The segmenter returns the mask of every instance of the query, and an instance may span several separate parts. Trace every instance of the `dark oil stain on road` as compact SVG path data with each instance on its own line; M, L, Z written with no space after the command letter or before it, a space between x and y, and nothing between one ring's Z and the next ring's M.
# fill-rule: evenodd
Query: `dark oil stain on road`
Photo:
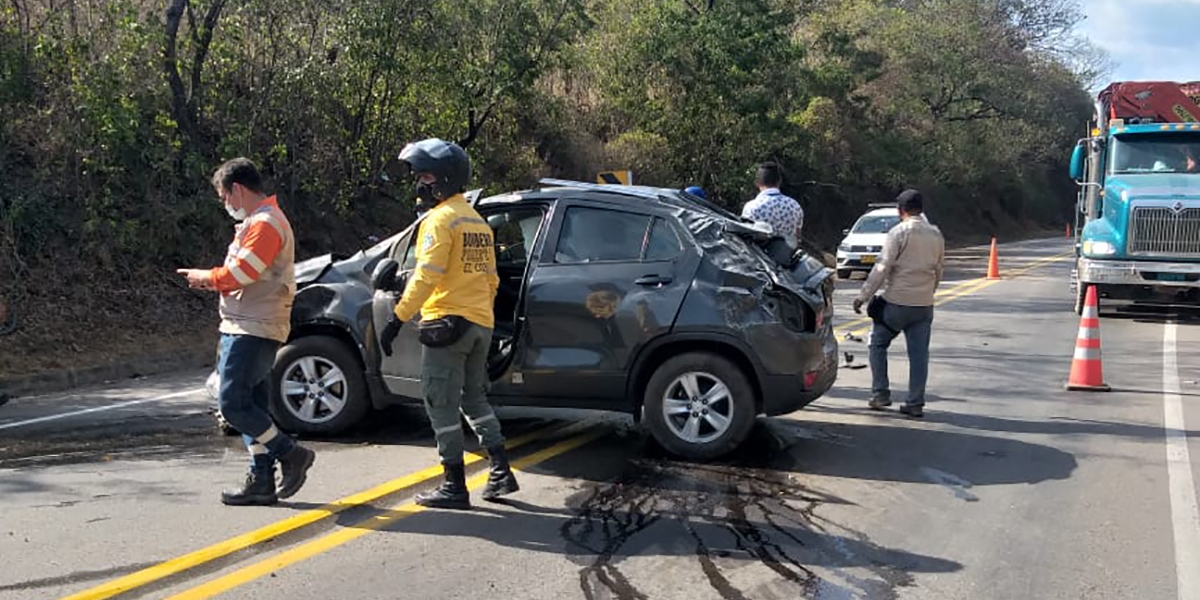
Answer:
M40 579L29 580L9 585L0 586L0 592L7 591L23 591L66 586L86 582L100 580L135 572L159 564L158 562L147 562L120 566L107 569L92 571L78 571L62 576Z
M792 460L786 450L791 443L762 423L743 448L724 460L706 464L679 462L651 447L629 461L626 470L612 481L580 491L567 501L574 516L560 528L570 557L582 566L579 572L580 589L587 600L642 600L654 595L638 585L630 568L622 569L624 560L634 558L656 566L660 557L671 559L669 570L660 573L687 587L706 583L724 599L860 597L887 599L897 597L896 588L914 584L912 576L895 563L912 562L910 557L876 546L861 534L825 520L814 513L820 505L844 501L802 486L797 475L786 473ZM753 582L747 582L744 567L754 563L764 568ZM693 561L699 570L691 574L683 564Z
M219 456L228 447L237 447L219 435L210 417L200 414L166 417L161 416L131 421L94 423L87 427L75 427L68 429L33 430L0 436L0 468L38 468L62 465L132 459L160 460L174 458L207 457Z

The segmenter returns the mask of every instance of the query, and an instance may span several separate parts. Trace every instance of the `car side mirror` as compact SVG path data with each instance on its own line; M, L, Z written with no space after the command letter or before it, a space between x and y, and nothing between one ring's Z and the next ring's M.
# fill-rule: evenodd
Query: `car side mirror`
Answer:
M850 231L849 227L845 229L843 229L842 232L843 236L848 235L849 235Z
M383 291L396 291L397 281L397 275L401 265L393 259L389 258L381 261L376 267L372 275L372 285L373 289Z

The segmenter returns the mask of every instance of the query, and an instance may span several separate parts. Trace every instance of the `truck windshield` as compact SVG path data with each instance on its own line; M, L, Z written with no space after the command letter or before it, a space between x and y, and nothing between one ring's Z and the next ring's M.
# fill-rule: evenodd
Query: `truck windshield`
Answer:
M1200 132L1158 133L1128 134L1115 136L1110 147L1110 174L1175 173L1200 174Z
M856 224L852 231L856 233L872 234L873 233L885 233L901 221L898 216L870 216L861 218Z

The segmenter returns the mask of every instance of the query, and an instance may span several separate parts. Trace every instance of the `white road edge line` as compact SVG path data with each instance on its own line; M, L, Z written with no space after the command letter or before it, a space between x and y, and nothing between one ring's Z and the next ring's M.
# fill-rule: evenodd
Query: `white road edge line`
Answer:
M1197 503L1196 491L1187 443L1176 350L1177 330L1176 323L1170 321L1165 325L1163 344L1163 373L1166 447L1174 541L1178 600L1200 600L1200 510Z
M135 405L160 401L196 394L204 392L204 387L196 389L145 399L123 402L115 404L80 410L13 422L0 424L0 430L4 430L83 415L122 408Z

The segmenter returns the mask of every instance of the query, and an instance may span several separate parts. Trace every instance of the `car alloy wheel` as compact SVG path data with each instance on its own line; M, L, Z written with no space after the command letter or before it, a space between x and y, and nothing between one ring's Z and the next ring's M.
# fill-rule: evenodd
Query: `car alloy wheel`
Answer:
M733 421L735 406L731 392L726 384L713 374L705 372L687 372L677 377L668 385L664 394L662 408L665 421L672 433L688 443L699 444L707 443L719 438L728 431Z
M344 409L347 401L348 389L346 377L339 367L327 359L316 356L304 356L292 362L283 372L280 384L282 404L293 416L307 423L324 423L336 418Z

